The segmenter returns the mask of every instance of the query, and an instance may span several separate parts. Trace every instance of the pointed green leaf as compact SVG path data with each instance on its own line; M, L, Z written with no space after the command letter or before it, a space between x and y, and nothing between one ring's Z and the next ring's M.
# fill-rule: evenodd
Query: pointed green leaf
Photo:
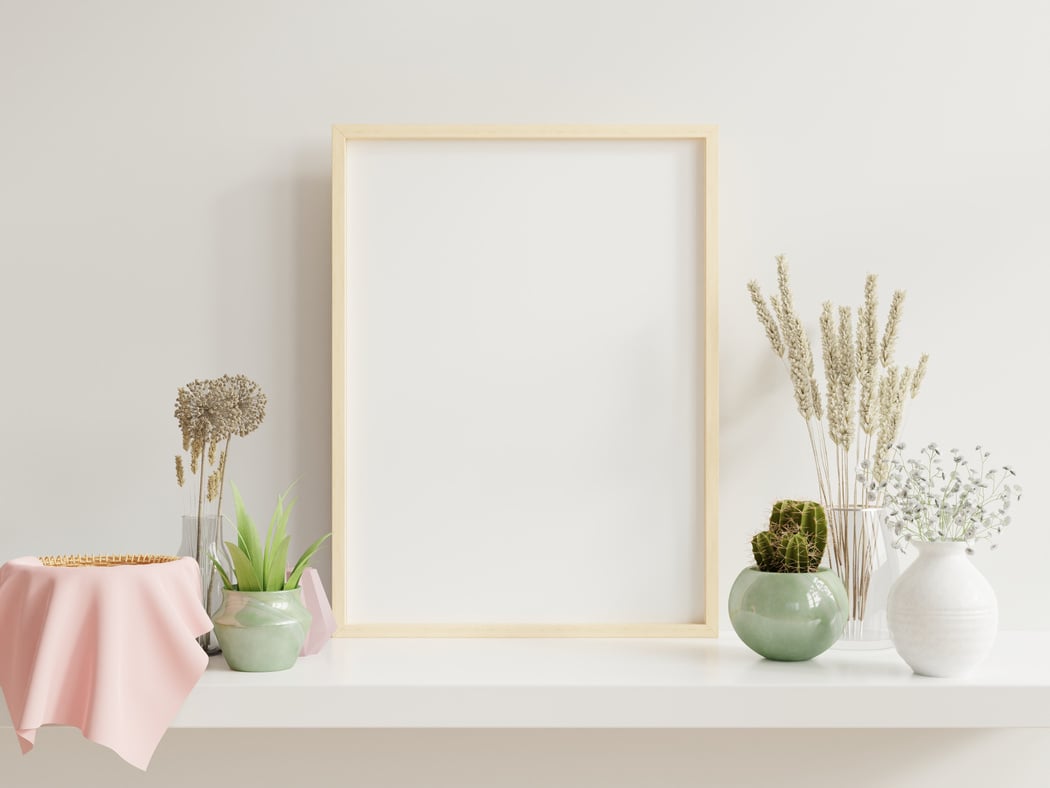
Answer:
M224 587L228 590L233 590L233 586L228 575L219 561L212 555L209 557L215 568L218 572L224 584Z
M270 518L270 530L274 532L273 544L280 544L280 540L287 534L288 519L292 512L292 508L295 504L295 498L285 507L285 500L291 492L295 485L294 480L284 492L277 496L277 506L273 513L273 517Z
M280 517L283 510L283 498L278 495L278 502L271 519L266 538L263 559L262 577L265 583L269 576L272 563L274 546L277 542L274 538L275 531L277 530L276 524Z
M273 552L284 541L289 539L287 532L287 523L292 510L295 504L295 499L285 508L283 504L284 496L278 498L278 506L271 521L272 541L267 547L267 551L264 560L264 569L265 577L269 578L276 575L280 577L277 585L270 590L279 590L283 586L285 574L287 567L287 544L282 555L278 556Z
M281 542L274 548L271 563L265 578L265 590L270 591L282 590L284 586L287 560L287 556L290 544L290 537L285 536Z
M263 590L259 575L249 558L239 546L231 542L225 542L230 552L237 581L237 590L244 591L259 591Z
M245 556L253 566L258 578L263 568L263 551L259 539L258 532L244 506L243 500L236 486L231 483L231 487L234 494L237 521L238 545Z
M265 543L264 556L269 554L274 543L274 533L277 520L283 508L283 501L281 496L278 496L278 502L271 519L267 532Z
M329 533L324 535L314 542L300 557L284 585L284 590L290 590L298 587L301 576L308 564L310 559L317 551L321 546L325 540L332 535Z
M266 549L268 551L272 549L273 545L279 544L285 533L280 533L281 529L286 528L287 519L295 500L287 508L285 512L284 501L288 494L296 483L294 481L284 492L278 495L278 502L271 519L267 534ZM283 517L283 525L280 524Z

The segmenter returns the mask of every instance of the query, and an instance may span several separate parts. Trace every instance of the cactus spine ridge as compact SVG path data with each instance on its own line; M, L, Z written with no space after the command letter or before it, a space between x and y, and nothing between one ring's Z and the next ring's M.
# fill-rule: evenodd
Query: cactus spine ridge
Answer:
M819 569L827 544L827 519L823 507L815 501L782 500L775 503L770 514L768 530L757 533L751 540L752 548L757 567L760 571L793 573L814 572Z

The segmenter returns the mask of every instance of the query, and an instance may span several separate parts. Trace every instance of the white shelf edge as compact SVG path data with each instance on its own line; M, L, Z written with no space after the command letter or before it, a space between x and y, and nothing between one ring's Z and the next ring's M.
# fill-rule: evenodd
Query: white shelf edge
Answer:
M729 633L716 640L333 640L320 655L301 659L291 671L266 674L239 674L228 670L218 656L185 703L171 727L182 728L505 728L589 729L614 728L1005 728L1050 727L1050 678L1041 661L1050 650L1050 632L1003 632L989 662L974 676L962 679L932 679L914 676L892 650L877 652L831 651L808 663L773 663L758 658ZM0 727L11 727L3 708Z

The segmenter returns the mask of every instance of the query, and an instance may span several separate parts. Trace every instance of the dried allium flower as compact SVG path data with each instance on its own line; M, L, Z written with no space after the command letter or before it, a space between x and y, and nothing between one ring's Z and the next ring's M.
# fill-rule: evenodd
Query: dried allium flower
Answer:
M174 412L182 434L183 450L189 453L191 474L198 475L196 503L198 524L203 516L205 499L209 502L217 500L216 515L221 523L222 495L229 442L233 435L244 436L255 430L262 422L265 412L266 398L257 384L242 375L233 376L225 375L220 378L206 381L196 380L179 389ZM204 543L203 530L199 528L195 555L200 561L208 548ZM184 482L184 471L181 455L176 460L177 480L181 486ZM215 547L221 550L222 530L217 528L215 536ZM212 589L210 585L205 591L204 599L211 598ZM206 473L209 466L215 466L210 474ZM216 583L216 576L212 575L211 584Z
M201 485L205 484L205 472L208 466L217 466L216 474L208 480L208 501L221 492L225 472L226 456L225 448L220 451L220 443L229 441L232 435L245 436L259 427L265 415L266 398L257 384L243 375L225 375L215 380L195 380L179 389L175 409L175 416L179 424L183 440L183 450L189 454L190 472L194 475L201 474ZM177 477L181 486L184 482L184 467L180 456L177 460Z
M225 375L214 382L228 415L229 421L230 433L242 437L248 435L260 426L265 416L266 398L258 384L243 375Z
M232 414L221 392L214 381L195 380L178 390L175 413L183 438L184 446L195 453L202 453L208 443L224 440L230 434L232 427L231 419Z

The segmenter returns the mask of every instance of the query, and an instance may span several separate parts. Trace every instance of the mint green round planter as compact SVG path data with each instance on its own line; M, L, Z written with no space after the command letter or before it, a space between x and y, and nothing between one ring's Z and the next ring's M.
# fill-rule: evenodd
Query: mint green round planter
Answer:
M281 671L292 667L297 659L311 624L311 614L302 604L300 587L293 590L265 592L246 592L224 589L221 607L212 618L216 636L225 658L231 669L238 671L255 672Z
M739 574L732 587L729 599L729 616L734 629L745 644L765 658L781 661L804 661L821 654L837 641L843 632L847 618L847 594L841 581L831 569L822 569L812 573L764 573L755 568L746 568Z

